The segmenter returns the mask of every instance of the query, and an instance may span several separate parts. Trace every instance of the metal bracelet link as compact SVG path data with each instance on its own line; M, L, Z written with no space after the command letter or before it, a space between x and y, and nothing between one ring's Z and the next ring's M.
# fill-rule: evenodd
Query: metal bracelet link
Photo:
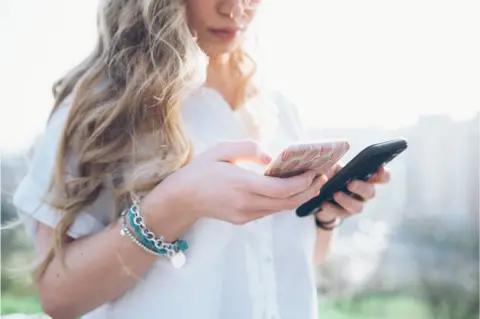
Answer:
M139 205L138 201L134 201L134 203L130 209L130 212L134 215L133 223L140 228L142 234L149 242L153 243L156 248L160 250L165 250L169 256L173 256L176 252L175 245L170 243L166 243L163 236L157 238L153 232L146 227L145 221L143 217L140 213Z
M132 206L128 209L122 212L121 216L123 221L123 226L121 232L122 237L126 235L139 246L143 249L157 256L167 256L175 268L180 268L185 264L186 258L184 252L189 248L186 242L182 240L178 240L172 243L165 242L164 237L157 237L146 225L144 218L140 212L140 200L134 197ZM130 225L134 231L129 231L127 223L127 214L130 221Z

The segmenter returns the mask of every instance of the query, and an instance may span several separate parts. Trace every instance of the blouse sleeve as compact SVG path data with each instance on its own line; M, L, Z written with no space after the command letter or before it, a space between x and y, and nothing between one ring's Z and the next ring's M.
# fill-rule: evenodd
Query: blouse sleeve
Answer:
M45 131L35 150L33 161L26 175L20 183L13 196L13 202L17 209L18 215L23 222L30 237L34 238L38 222L54 228L60 220L60 212L44 201L45 194L49 187L54 169L56 154L61 136L68 114L68 107L62 106L51 118ZM108 202L114 198L103 191L98 199L91 205L79 213L73 224L68 231L68 235L73 238L83 237L99 231L105 227L105 219L101 215L106 213L107 209L112 209L114 202Z

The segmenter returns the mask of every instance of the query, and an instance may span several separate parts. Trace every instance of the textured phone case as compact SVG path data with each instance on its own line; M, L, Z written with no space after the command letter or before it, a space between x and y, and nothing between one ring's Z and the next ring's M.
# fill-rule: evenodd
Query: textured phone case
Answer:
M348 151L350 147L348 141L334 141L332 142L305 143L293 145L282 151L280 155L273 161L269 164L265 171L265 175L285 178L297 175L309 170L315 170L318 175L323 174L330 168Z

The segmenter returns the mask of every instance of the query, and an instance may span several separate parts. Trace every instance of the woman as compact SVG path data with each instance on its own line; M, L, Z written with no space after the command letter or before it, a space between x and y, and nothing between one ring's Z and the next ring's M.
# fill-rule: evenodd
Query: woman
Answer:
M320 261L325 254L331 236L332 220L360 212L364 202L344 194L335 195L340 207L325 205L317 217L297 218L292 209L316 195L326 179L310 172L286 179L265 177L243 163L267 164L271 159L267 154L301 137L295 110L280 94L261 89L255 82L255 64L243 47L260 2L227 0L109 0L99 8L99 41L92 55L54 86L55 105L41 144L36 151L34 163L15 195L14 201L22 214L42 261L35 274L41 306L53 318L214 318L316 318L314 260ZM374 182L387 182L389 175L383 169L368 183L354 180L349 188L366 201L374 196ZM208 66L201 63L202 51L208 58ZM338 164L329 175L339 170Z

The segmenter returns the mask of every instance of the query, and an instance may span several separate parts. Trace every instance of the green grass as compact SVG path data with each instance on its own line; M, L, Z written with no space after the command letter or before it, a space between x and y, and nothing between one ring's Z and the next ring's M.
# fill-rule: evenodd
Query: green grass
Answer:
M411 297L402 296L376 295L364 297L356 302L349 300L319 302L319 317L329 319L402 319L406 318L413 319L429 319L430 317L427 306L420 301Z
M424 304L419 301L409 297L399 296L389 296L376 295L365 297L361 300L355 303L350 300L319 302L319 318L326 319L402 319L406 318L411 319L430 319L427 309ZM21 313L26 314L36 314L42 312L36 296L21 296L10 294L2 294L1 303L1 314Z
M36 296L20 296L8 294L3 293L1 297L1 305L0 314L22 313L23 314L37 314L42 312L40 305Z

